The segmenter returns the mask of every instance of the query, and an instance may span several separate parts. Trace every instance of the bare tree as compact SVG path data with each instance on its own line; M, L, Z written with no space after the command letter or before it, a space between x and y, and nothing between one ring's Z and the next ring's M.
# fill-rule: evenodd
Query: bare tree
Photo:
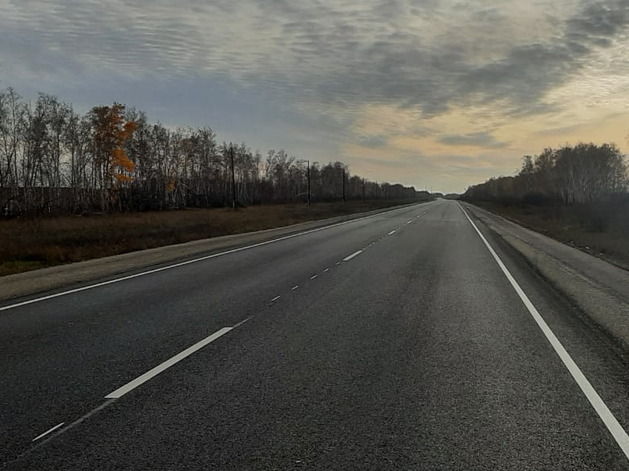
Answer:
M41 94L33 104L26 102L12 88L0 92L0 214L8 215L8 202L14 201L16 210L36 213L58 211L95 211L164 209L229 205L233 190L240 204L306 201L309 173L311 197L315 201L337 201L344 193L347 198L415 198L414 188L363 181L359 176L351 175L347 166L339 161L324 165L314 162L309 169L306 161L291 155L285 150L271 150L264 159L259 151L253 152L245 142L218 145L216 135L210 127L169 129L160 123L150 123L145 113L118 103L108 106L97 106L82 116L53 96Z

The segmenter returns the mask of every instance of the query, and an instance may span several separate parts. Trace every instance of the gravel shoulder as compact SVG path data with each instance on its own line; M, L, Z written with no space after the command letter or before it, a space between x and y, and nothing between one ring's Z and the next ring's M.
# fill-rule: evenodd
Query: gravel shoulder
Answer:
M468 203L462 203L465 209L508 243L523 256L543 276L574 302L597 324L601 327L625 348L629 351L629 272L610 263L514 223L497 215Z

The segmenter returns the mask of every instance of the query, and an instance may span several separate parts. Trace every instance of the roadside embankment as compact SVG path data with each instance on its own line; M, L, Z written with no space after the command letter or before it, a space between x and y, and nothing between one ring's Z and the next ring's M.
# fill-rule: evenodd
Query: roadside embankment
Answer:
M221 251L225 251L260 243L327 226L382 213L402 209L419 203L413 203L335 217L253 232L209 238L178 244L165 246L56 266L0 277L0 301L32 295L96 280L102 280L122 274L128 274L166 264L181 262Z
M627 349L629 350L629 272L610 263L514 223L502 217L468 203L462 203L466 210L507 242L529 261L542 275L578 305L587 315Z
M519 203L504 203L484 201L472 201L474 205L527 228L550 237L582 251L603 259L629 271L629 198L619 198L615 201L610 201L576 205L564 205L560 204L538 205Z
M342 216L411 203L411 200L378 200L335 202L318 202L310 206L303 203L247 206L234 211L230 208L190 208L181 210L75 215L63 215L33 218L26 217L0 220L0 276L16 274L21 272L137 251L210 238L271 229L305 222Z

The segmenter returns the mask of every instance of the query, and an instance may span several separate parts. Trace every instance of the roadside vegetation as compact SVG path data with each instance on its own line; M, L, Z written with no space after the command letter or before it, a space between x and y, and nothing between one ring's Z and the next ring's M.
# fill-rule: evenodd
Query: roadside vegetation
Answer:
M82 115L53 96L41 94L34 103L24 101L14 89L0 90L0 218L49 216L63 214L85 214L215 207L304 202L325 202L378 199L395 200L416 198L416 189L402 185L369 181L357 175L351 175L348 166L341 162L319 163L292 156L284 150L269 150L264 156L243 143L220 143L211 127L170 129L159 123L151 123L144 112L116 103L110 106L97 106Z
M629 270L629 179L627 159L616 146L608 144L600 145L582 143L574 146L567 145L557 149L548 148L536 156L524 156L521 170L514 176L493 178L484 183L468 188L462 198L552 237L609 260Z
M308 221L373 210L418 201L414 200L382 200L325 203L308 206L302 203L296 204L251 206L234 211L227 208L202 209L197 208L179 211L158 211L85 216L62 216L51 218L12 219L0 223L0 276L51 266L206 238L267 229Z

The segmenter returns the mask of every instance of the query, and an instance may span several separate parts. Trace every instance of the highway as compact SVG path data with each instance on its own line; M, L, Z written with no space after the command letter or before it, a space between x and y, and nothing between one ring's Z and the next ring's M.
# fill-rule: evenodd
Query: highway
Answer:
M504 243L466 213L458 202L440 200L371 216L120 281L71 292L56 292L0 302L0 461L3 470L170 470L187 469L248 470L311 469L356 470L547 470L628 470L629 372L626 355Z

